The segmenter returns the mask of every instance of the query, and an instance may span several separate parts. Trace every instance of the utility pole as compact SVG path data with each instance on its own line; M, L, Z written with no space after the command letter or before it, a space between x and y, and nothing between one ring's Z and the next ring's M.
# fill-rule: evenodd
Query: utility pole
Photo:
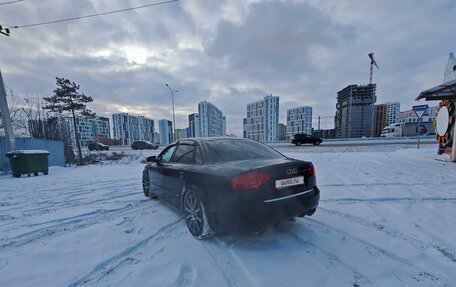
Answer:
M10 114L7 102L5 89L2 75L0 70L0 110L1 112L4 129L7 142L7 152L15 149L15 142L13 133L12 128Z
M318 137L322 137L320 135L320 120L321 120L319 115L318 117Z
M179 92L177 90L173 90L166 82L165 85L171 92L172 98L173 120L173 132L172 137L174 142L176 140L176 136L175 134L176 130L175 121L174 102L174 93L175 93Z

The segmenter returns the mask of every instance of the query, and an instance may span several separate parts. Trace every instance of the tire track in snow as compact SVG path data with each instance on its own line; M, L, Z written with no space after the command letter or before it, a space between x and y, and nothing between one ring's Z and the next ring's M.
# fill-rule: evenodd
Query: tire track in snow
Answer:
M55 225L47 226L28 232L27 232L11 238L2 238L0 241L0 246L3 248L14 248L33 243L38 240L47 239L57 236L62 233L66 233L81 229L107 221L114 220L120 216L124 216L132 213L136 213L140 211L150 209L150 205L146 206L142 206L143 202L138 202L134 204L130 203L123 207L109 210L100 210L83 214L79 216L71 217L64 219L53 220L49 222L56 223ZM137 209L139 205L141 208Z
M141 260L137 258L141 255L141 250L145 249L149 244L158 242L164 239L169 239L177 234L172 232L176 230L183 219L181 218L175 220L160 227L156 232L135 244L127 248L115 255L105 260L97 265L87 274L69 284L68 287L74 287L89 284L98 285L96 284L120 268L126 266L139 263ZM164 247L156 249L152 252L152 258L163 251Z
M106 203L111 203L111 199L117 199L125 197L133 196L139 194L136 192L131 192L124 195L110 196L107 198L103 198L95 200L91 200L87 198L72 201L60 202L50 202L47 206L43 206L38 208L21 210L21 214L25 217L31 217L39 215L43 215L49 213L57 211L63 208L68 209L66 208L71 208L90 205L95 205L102 202L105 207Z
M233 287L251 286L255 286L254 281L250 278L252 278L248 271L243 265L239 258L222 242L218 238L213 238L201 242L203 246L214 262L219 270L222 274L228 286Z
M336 262L338 263L353 274L353 280L354 278L353 286L365 286L366 284L371 286L375 286L369 279L366 275L362 274L358 269L345 262L337 255L329 251L324 249L307 239L303 237L298 233L288 229L283 234L289 234L292 239L300 245L304 245L307 249L311 249L317 253L324 254L322 255L328 259L324 261L326 262L328 260L331 262Z
M334 184L327 184L317 185L320 187L356 187L381 186L379 187L388 186L421 186L426 185L435 186L435 182L418 182L414 183L396 182L377 182L375 183L356 183ZM439 182L439 184L445 185L456 184L456 182Z
M456 264L456 252L449 250L441 244L435 241L435 240L431 243L427 243L414 237L408 236L398 231L381 224L374 222L369 221L365 219L350 214L335 210L324 208L318 208L322 211L328 214L338 216L338 217L368 228L374 229L387 235L396 238L406 241L421 250L430 249L435 249L446 258Z
M307 223L310 223L312 227L325 233L330 232L334 232L340 234L345 242L350 241L355 242L355 247L365 250L367 256L374 257L374 260L378 261L375 257L379 255L398 263L401 271L403 272L406 266L410 278L417 282L421 282L427 280L429 284L434 284L437 282L443 286L451 286L451 285L443 281L437 276L421 269L422 268L417 266L408 260L397 255L383 248L362 239L356 236L313 219L307 218ZM334 256L338 262L342 263L345 267L353 270L357 280L362 279L367 280L364 282L375 286L367 276L362 274L339 256L314 244L300 234L293 231L291 231L294 238L321 251L329 256ZM395 273L394 266L391 271L396 278L402 283L404 278L401 279L399 275ZM361 282L354 282L359 285ZM373 250L376 253L372 253Z
M332 202L344 204L370 203L376 204L377 203L423 203L433 202L434 203L445 203L452 202L450 203L456 202L456 197L426 197L422 198L412 197L414 198L408 197L399 198L389 197L384 197L382 198L368 198L364 199L358 198L347 198L325 199L321 200L321 202Z

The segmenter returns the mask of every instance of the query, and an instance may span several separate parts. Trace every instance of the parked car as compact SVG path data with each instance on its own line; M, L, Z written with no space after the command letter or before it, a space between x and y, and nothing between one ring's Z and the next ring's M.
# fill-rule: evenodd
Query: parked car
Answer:
M306 134L296 134L292 137L291 142L297 146L299 146L302 144L311 143L314 145L320 145L323 141L321 138Z
M141 149L139 150L146 149L158 149L159 147L159 145L154 143L152 143L148 141L135 141L131 144L131 148L134 150Z
M109 146L102 143L98 143L92 142L94 143L89 143L88 146L89 151L91 151L98 150L96 151L103 150L109 150Z
M272 148L256 141L223 137L225 138L205 138L181 140L168 146L157 156L151 156L147 158L148 163L143 170L142 181L144 196L154 199L158 198L183 212L188 229L195 238L200 239L208 237L218 232L233 231L255 231L284 220L311 215L315 212L319 202L320 192L316 185L315 169L312 163L286 157Z

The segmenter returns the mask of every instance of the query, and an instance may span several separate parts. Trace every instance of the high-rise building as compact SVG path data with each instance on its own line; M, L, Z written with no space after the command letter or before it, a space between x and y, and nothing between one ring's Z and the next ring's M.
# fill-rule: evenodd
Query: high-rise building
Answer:
M93 118L80 116L76 116L76 129L81 147L86 147L91 142L96 142L99 140L110 139L110 129L109 118L97 116ZM65 117L58 125L60 130L64 137L69 139L69 143L76 149L76 142L73 119L70 117Z
M381 135L382 130L388 125L387 122L387 111L388 109L387 104L376 104L378 105L374 105L373 124L373 129L372 136L376 137L380 137Z
M263 142L270 142L278 140L279 102L279 97L270 95L268 95L263 100L248 104L247 107L247 117L243 121L243 137L245 138Z
M159 121L159 126L160 144L163 145L167 145L173 142L172 126L172 122L168 120L164 119L160 120Z
M278 128L278 140L284 140L288 139L286 137L286 130L287 126L281 123L279 123Z
M201 137L206 137L223 136L223 115L222 111L217 108L216 106L209 102L204 101L199 103L198 108L198 112L200 120L200 127Z
M141 140L154 141L154 132L155 134L154 120L146 118L143 116L133 116L126 113L118 113L112 115L113 119L113 127L114 139L118 141L123 145L131 145L134 141Z
M189 136L189 128L187 127L188 128L181 129L181 138L188 138Z
M362 136L370 137L372 134L372 128L374 105L376 102L376 84L371 84L367 85L349 85L337 93L337 100L335 121L336 137L343 138L364 137Z
M400 103L398 102L387 102L385 103L386 107L386 125L384 126L387 126L394 123L398 123L399 122L400 112Z
M193 113L188 116L189 120L189 130L188 137L199 137L201 136L200 127L200 118L198 113Z
M287 110L287 139L290 140L294 134L305 134L312 135L312 107L306 106L303 106L294 108Z

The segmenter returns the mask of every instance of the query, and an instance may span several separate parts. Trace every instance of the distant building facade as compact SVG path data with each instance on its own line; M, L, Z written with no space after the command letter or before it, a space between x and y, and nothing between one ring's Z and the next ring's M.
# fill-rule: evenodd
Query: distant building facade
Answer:
M264 98L263 100L251 103L247 105L247 117L243 121L243 137L245 138L263 142L270 142L278 140L279 112L279 97L270 95Z
M200 137L210 137L223 136L223 129L224 129L223 125L224 120L223 119L223 115L222 111L213 104L207 101L203 101L198 104L198 113L200 121Z
M298 133L302 134L302 133L310 135L312 134L312 107L306 106L294 108L287 110L287 134L286 136L289 141L293 136L293 135Z
M110 139L110 127L109 118L97 116L91 118L80 116L76 116L76 129L81 147L86 147L91 142L96 142L99 140ZM59 124L61 132L68 138L71 145L76 149L76 141L73 120L71 117L65 117Z
M146 118L143 116L134 116L127 113L118 113L112 115L113 119L113 128L114 138L118 141L123 145L131 145L134 141L141 140L145 140L153 142L155 133L154 120Z
M201 136L200 125L200 118L198 113L193 113L188 116L189 126L188 138L189 137L199 137Z
M287 126L285 124L279 123L278 128L278 140L285 140L287 139L286 134L286 130Z
M406 111L400 112L399 122L402 123L408 123L417 122L418 120L416 114L413 110L410 110ZM433 122L435 118L436 107L429 107L424 113L422 117L421 122Z
M172 123L171 121L164 119L160 120L159 121L159 126L160 144L163 145L167 145L173 142Z
M335 133L336 135L335 129L322 129L320 130L313 130L313 136L323 138L321 139L335 138Z
M388 125L387 122L387 112L388 108L386 104L378 104L374 106L373 123L373 129L372 136L376 137L380 137L382 130Z
M37 138L56 138L66 139L73 148L77 147L76 142L74 124L72 117L65 117L59 120L50 125L46 120L32 120L28 121L29 131L31 136ZM111 139L109 118L98 116L91 118L76 115L76 129L81 147L86 147L89 143L98 141Z
M370 84L368 85L350 85L338 92L337 97L336 114L335 121L336 137L343 138L370 137L372 134L372 125L373 121L374 105L376 102L376 84Z
M400 103L398 102L387 102L385 103L386 107L386 122L385 126L387 126L391 124L399 122L400 112Z
M189 128L187 127L188 128L181 129L181 138L189 138Z

